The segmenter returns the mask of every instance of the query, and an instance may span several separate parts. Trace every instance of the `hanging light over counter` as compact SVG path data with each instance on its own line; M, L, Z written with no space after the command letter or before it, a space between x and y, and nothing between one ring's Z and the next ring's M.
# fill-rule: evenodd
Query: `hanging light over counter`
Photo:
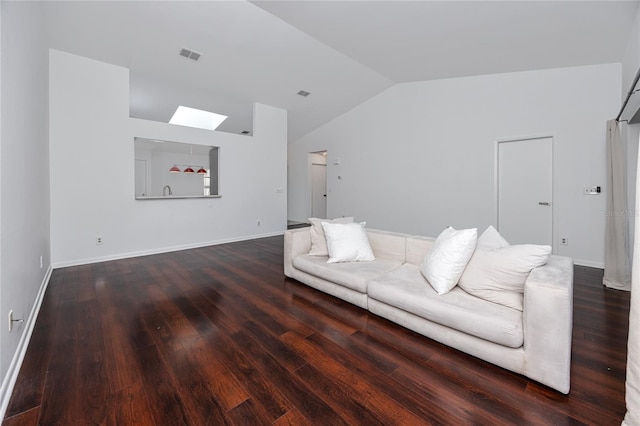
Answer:
M206 169L202 166L182 165L173 165L169 170L170 173L178 173L195 174L204 175L208 173ZM198 168L197 173L193 168ZM182 166L182 171L181 169Z

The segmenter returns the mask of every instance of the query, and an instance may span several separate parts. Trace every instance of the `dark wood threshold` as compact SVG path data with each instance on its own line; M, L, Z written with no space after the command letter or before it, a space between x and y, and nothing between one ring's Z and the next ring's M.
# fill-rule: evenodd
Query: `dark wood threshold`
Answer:
M287 222L287 229L293 229L309 227L312 225L310 224L305 222L301 222L289 220Z
M236 424L315 425L364 424L441 425L619 425L625 413L624 386L629 304L629 293L603 288L601 270L583 267L575 268L572 390L565 396L533 381L447 347L283 276L283 236L279 236L177 252L54 270L3 424L8 426L44 424L79 425L97 424L204 425Z

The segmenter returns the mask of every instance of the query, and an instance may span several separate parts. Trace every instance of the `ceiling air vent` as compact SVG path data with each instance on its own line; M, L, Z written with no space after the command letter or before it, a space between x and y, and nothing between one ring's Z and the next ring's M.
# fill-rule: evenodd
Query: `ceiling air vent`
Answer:
M300 90L300 91L296 93L301 96L306 97L310 95L310 92L308 92L304 90Z
M182 48L179 53L180 56L190 59L194 61L198 61L201 55L201 54L191 50L184 48Z

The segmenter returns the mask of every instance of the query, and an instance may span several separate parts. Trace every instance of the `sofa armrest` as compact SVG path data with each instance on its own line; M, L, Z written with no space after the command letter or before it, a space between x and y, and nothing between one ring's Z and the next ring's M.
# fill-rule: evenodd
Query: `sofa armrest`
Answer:
M532 270L525 284L524 295L523 320L524 332L524 347L526 359L526 370L529 377L546 384L564 393L568 393L570 388L570 374L573 314L573 262L570 258L552 255L546 265Z
M287 277L292 277L293 264L293 260L297 255L306 254L310 251L311 247L310 227L301 228L286 230L284 236L284 272Z

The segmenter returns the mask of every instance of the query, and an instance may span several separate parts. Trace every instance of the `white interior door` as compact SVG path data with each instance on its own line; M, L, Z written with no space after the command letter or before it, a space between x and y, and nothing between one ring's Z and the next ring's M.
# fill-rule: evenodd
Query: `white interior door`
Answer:
M553 239L552 189L553 185L552 170L553 158L552 137L499 142L497 152L498 231L512 244L541 244L552 245Z
M326 164L322 164L312 163L312 217L321 218L326 218L327 214L326 181Z

